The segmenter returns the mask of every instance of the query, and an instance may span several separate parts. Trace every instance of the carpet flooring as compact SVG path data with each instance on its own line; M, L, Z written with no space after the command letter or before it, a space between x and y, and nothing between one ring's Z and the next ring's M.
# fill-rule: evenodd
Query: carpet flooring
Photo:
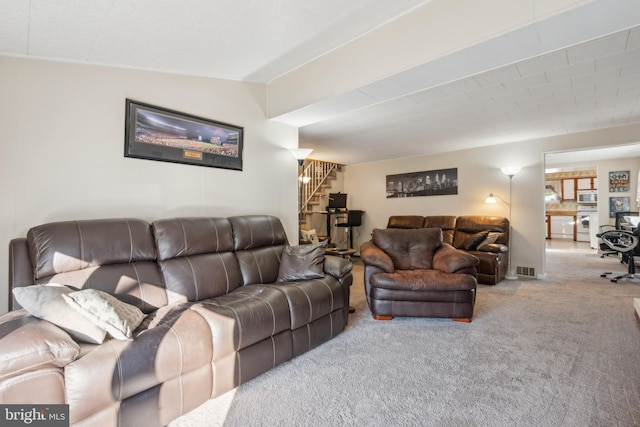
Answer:
M317 348L277 367L234 390L205 404L171 423L171 427L232 426L633 426L640 426L640 323L633 304L633 297L640 297L640 280L623 280L614 284L599 275L604 271L624 272L625 267L614 257L602 258L585 244L552 240L547 246L547 279L503 281L495 286L479 285L473 321L468 324L441 319L396 318L391 321L374 321L368 309L363 290L363 266L355 261L351 303L356 309L343 333Z

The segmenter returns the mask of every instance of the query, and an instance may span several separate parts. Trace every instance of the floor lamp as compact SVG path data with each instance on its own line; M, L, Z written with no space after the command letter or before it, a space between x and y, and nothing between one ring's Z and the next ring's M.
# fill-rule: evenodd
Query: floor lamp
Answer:
M303 184L307 183L303 181L302 173L305 159L309 156L313 149L298 148L296 149L290 149L291 154L295 157L298 162L298 219L299 223L298 227L300 228L304 221L303 204Z
M507 273L504 279L511 280L517 280L518 278L515 270L513 269L511 261L512 245L512 228L511 224L512 214L512 178L522 169L519 167L502 167L501 172L509 177L509 204L509 241L508 262L508 266Z

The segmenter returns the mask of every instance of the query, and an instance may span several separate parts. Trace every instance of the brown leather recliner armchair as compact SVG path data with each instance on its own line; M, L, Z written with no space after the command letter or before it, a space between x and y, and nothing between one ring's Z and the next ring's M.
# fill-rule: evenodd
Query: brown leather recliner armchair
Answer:
M360 246L360 256L365 266L364 279L366 299L374 318L378 320L389 320L396 316L405 317L425 317L448 318L461 321L471 321L475 299L478 258L443 242L442 230L438 228L400 229L373 229L372 239Z

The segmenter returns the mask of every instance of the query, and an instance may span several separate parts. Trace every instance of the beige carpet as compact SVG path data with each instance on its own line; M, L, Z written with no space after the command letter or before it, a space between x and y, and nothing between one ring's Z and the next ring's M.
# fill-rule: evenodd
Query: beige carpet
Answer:
M355 281L352 290L352 303L358 310L350 316L348 328L335 339L266 373L235 390L207 403L172 423L171 427L194 426L582 426L640 426L640 323L634 308L633 297L640 297L640 280L612 283L599 275L604 270L622 271L626 268L614 258L601 258L584 244L554 241L547 250L548 275L546 280L503 281L496 286L479 286L473 323L463 324L446 320L398 318L387 322L372 320L363 293L362 265L354 265Z

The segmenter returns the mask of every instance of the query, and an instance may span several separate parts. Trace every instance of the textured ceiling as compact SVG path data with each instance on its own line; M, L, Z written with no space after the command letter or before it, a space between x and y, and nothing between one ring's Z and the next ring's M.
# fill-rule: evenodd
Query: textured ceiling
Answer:
M448 83L341 115L318 123L303 127L301 132L304 147L317 148L321 156L339 151L347 163L398 157L405 157L491 145L631 124L640 122L640 28L636 27L597 39Z
M586 2L575 0L576 8L539 20L528 35L545 47L545 51L528 51L530 42L516 29L461 51L362 87L355 94L377 100L360 106L347 97L326 100L331 106L329 114L300 128L300 146L314 149L312 157L346 164L428 154L631 124L640 122L640 9L638 0L597 0ZM76 0L0 0L0 54L133 68L235 80L268 83L346 45L424 7L456 5L454 0L348 0L228 0L154 1L96 0L89 3ZM542 0L520 0L525 6L544 5ZM421 49L417 46L397 46L398 50Z
M385 0L197 0L181 1L159 0L93 0L89 2L74 0L0 0L0 53L145 69L242 81L267 82L343 44L428 1L424 0L389 1Z

